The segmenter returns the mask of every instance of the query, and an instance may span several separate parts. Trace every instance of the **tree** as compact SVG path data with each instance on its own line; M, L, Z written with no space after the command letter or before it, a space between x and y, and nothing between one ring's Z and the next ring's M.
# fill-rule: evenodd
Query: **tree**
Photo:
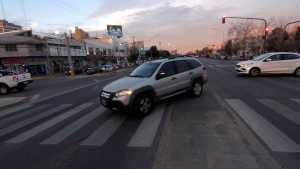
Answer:
M288 35L286 31L284 29L277 27L272 32L268 37L266 44L266 47L267 51L272 52L281 52L286 50L285 47L285 40L288 39Z
M146 55L149 59L150 57L153 58L158 58L159 56L159 52L156 46L151 46L149 50L147 52L146 50Z
M296 33L294 37L295 43L295 47L298 52L300 52L300 27L298 27Z
M230 40L226 42L224 49L226 55L231 56L232 56L232 52L233 54L232 50L233 44L232 45L232 40Z
M171 56L170 52L167 50L163 50L159 51L159 56L165 58L167 58Z

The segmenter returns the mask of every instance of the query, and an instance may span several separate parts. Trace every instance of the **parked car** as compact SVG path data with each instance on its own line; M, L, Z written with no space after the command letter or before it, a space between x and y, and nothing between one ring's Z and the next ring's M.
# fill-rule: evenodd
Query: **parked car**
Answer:
M185 58L166 59L147 62L138 67L128 76L113 82L110 84L104 87L100 94L100 100L102 105L112 110L131 110L129 111L141 115L146 115L150 113L153 108L155 103L168 98L185 92L189 92L194 96L200 96L202 93L207 80L207 71L205 66L197 59L185 57Z
M64 69L65 71L64 72L66 76L70 76L71 75L71 71L69 67L70 66L65 66ZM78 67L74 67L74 72L75 74L79 74L83 73L83 70Z
M90 75L95 74L98 72L98 68L96 67L88 67L86 71L86 74Z
M294 74L299 77L300 77L300 54L294 53L282 52L278 52L276 53L267 53L254 58L253 60L246 61L238 63L235 68L238 73L241 74L246 74L254 77L259 75L262 74Z
M103 65L101 69L103 72L110 72L114 70L112 69L114 69L112 65Z
M8 94L10 90L15 88L19 90L20 91L24 90L27 86L28 85L33 82L32 77L31 79L31 74L29 73L16 74L8 71L6 70L0 70L0 94L3 95Z

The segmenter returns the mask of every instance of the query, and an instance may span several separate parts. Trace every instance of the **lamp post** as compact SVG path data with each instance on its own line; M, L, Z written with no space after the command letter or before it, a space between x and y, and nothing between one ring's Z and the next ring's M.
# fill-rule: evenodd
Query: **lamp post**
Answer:
M265 51L265 47L268 33L268 23L266 19L261 18L245 17L239 17L223 16L222 19L222 24L225 24L226 23L226 19L232 19L247 20L255 20L264 22L264 38L263 47L263 51Z

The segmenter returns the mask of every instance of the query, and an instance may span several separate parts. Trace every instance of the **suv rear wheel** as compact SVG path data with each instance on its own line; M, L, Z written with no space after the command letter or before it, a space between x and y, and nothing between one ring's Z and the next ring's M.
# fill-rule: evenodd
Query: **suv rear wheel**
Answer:
M203 93L203 88L204 86L201 80L197 80L193 83L191 93L194 97L198 97L202 95L201 94Z
M150 96L146 94L143 94L139 96L135 99L133 107L134 113L141 116L145 116L149 114L149 112L150 114L153 108L153 100Z
M0 84L0 93L1 95L5 95L8 94L9 89L8 88L6 85Z

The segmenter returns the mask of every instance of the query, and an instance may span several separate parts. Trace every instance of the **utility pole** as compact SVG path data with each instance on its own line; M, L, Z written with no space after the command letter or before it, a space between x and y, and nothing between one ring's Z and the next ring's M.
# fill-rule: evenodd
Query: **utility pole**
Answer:
M70 46L70 40L67 34L68 33L64 33L65 39L65 43L67 48L68 62L71 75L71 77L74 77L75 76L74 69L72 61Z

